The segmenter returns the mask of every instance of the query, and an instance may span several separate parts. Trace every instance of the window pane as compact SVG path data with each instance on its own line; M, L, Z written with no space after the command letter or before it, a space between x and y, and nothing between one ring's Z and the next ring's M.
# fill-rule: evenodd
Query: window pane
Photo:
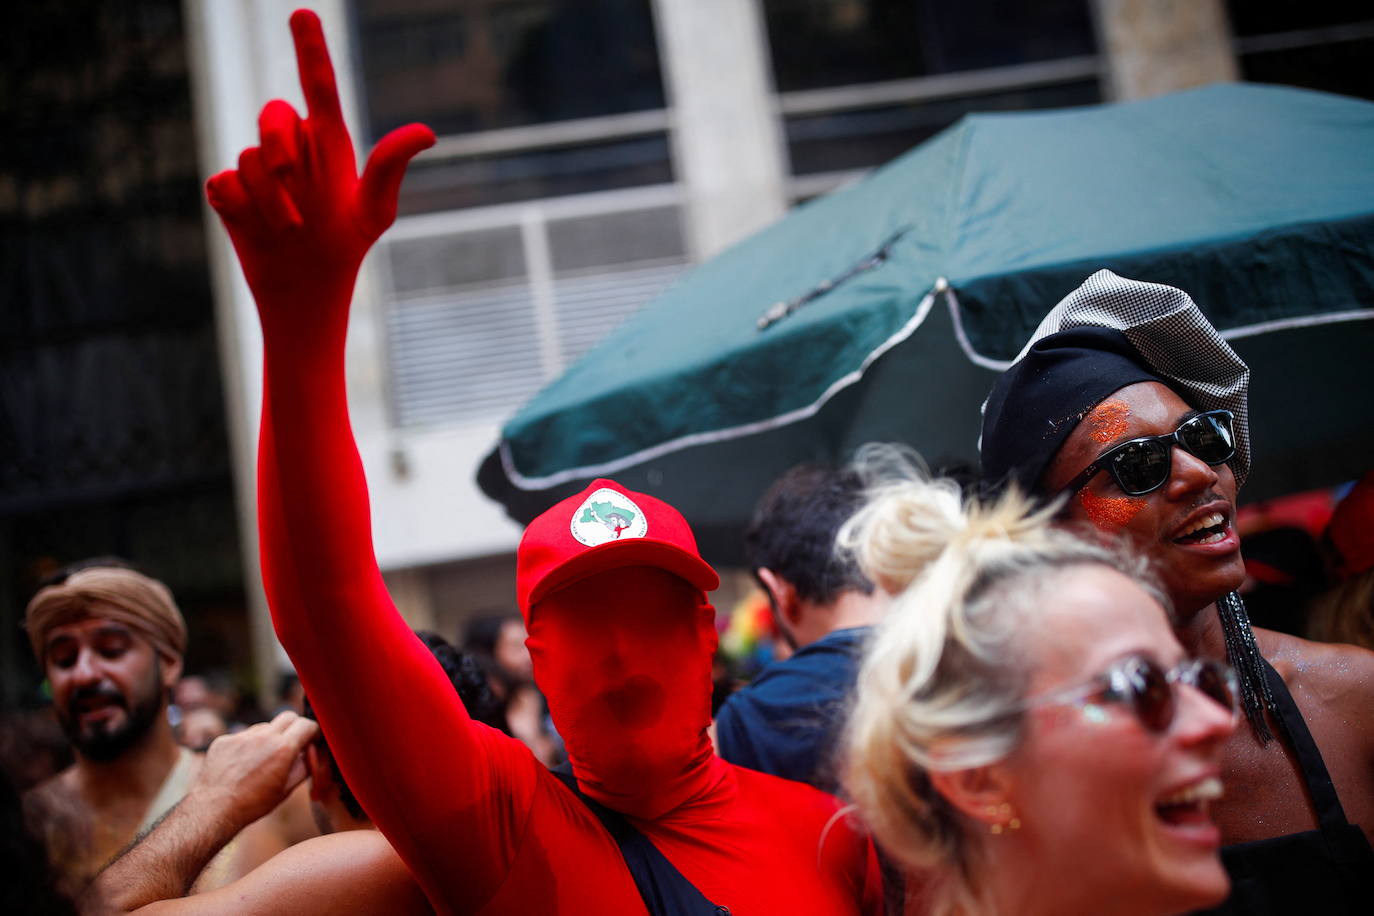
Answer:
M493 286L525 279L526 268L520 228L511 226L453 236L424 237L395 242L388 246L393 290L399 297L472 286Z
M1245 54L1240 61L1243 77L1250 81L1289 85L1370 99L1374 99L1374 69L1369 65L1374 58L1374 37L1356 41L1349 41L1320 45L1278 49Z
M763 0L777 88L782 92L905 78L1092 54L1095 48L1087 0L1040 0L1034 3L1009 3L1002 0L841 0Z
M433 161L418 160L409 166L401 191L399 212L405 214L472 207L636 186L671 183L673 178L666 135L660 134L647 137L608 141L571 147Z
M553 293L558 317L560 355L565 365L571 365L621 322L657 296L683 273L687 261L681 223L681 213L677 206L551 220L547 226L551 262L555 273Z
M421 120L441 135L463 133L661 108L664 102L649 0L354 0L359 65L364 83L368 124L374 140L393 127Z
M682 232L681 215L676 206L553 220L548 223L549 248L553 269L560 273L650 261L685 260L685 243Z
M1066 84L886 107L789 118L785 125L793 175L802 175L873 167L892 159L952 124L965 114L972 112L1064 107L1096 103L1101 100L1097 80L1083 80Z
M1228 0L1226 5L1232 33L1238 36L1249 36L1330 26L1374 19L1374 7L1366 3L1353 3L1348 0L1305 0L1301 3L1256 2L1252 0Z

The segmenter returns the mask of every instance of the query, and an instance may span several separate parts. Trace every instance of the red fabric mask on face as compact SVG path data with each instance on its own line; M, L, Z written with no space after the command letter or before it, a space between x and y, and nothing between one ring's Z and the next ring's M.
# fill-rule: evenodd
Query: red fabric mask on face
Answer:
M553 721L565 743L575 776L586 794L616 811L647 819L656 818L706 791L717 776L709 737L712 659L717 639L713 623L714 610L701 591L672 573L649 567L624 567L594 574L547 595L530 608L528 646L533 661L535 679L548 701Z

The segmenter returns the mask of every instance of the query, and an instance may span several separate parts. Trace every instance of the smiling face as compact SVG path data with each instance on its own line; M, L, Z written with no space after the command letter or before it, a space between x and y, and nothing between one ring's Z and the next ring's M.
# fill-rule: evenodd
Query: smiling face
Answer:
M1172 723L1162 734L1149 731L1126 704L1105 700L1043 705L1029 708L1022 741L999 766L1008 775L1008 801L1023 827L991 842L1021 843L1045 875L1073 875L1071 892L1087 900L1130 901L1133 913L1181 912L1218 902L1229 890L1217 853L1221 835L1207 815L1207 799L1217 793L1221 745L1233 728L1231 713L1193 688L1175 685L1177 705ZM1075 567L1058 574L1036 627L1027 629L1025 647L1032 674L1027 696L1033 697L1087 683L1124 657L1140 654L1169 670L1184 658L1160 605L1132 580L1103 566Z
M1135 548L1147 556L1179 613L1185 620L1240 585L1245 576L1238 535L1233 529L1237 486L1229 464L1212 467L1179 447L1172 448L1169 480L1160 488L1139 498L1126 495L1106 470L1095 475L1078 492L1070 494L1066 514L1070 520L1088 523L1103 531L1126 536ZM1168 434L1195 411L1166 385L1147 381L1122 388L1087 415L1065 441L1040 481L1044 492L1057 493L1106 450L1122 442L1144 436Z
M46 638L44 656L45 670L52 688L55 712L68 738L84 757L101 762L116 758L144 736L164 710L165 699L180 670L179 664L164 663L150 643L134 630L111 619L95 616L53 628ZM98 603L91 607L98 614Z
M711 661L716 642L712 610L701 591L671 573L648 567L623 567L583 578L541 599L531 610L528 643L536 682L546 696L554 723L565 742L578 779L585 792L618 810L637 814L661 804L670 806L682 776L712 754L706 730L710 723Z

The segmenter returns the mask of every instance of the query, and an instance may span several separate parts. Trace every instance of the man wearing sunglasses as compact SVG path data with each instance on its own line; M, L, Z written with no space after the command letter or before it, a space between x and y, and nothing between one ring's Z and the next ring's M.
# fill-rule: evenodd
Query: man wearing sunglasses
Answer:
M985 405L981 446L983 479L990 488L1012 484L1048 499L1060 499L1064 522L1107 537L1122 537L1150 559L1173 604L1181 643L1195 657L1228 662L1238 670L1246 721L1227 742L1223 762L1227 796L1211 808L1227 845L1222 854L1233 884L1232 897L1217 913L1365 912L1374 895L1374 856L1368 838L1374 827L1374 653L1344 646L1322 645L1251 627L1236 590L1246 575L1234 524L1237 492L1249 469L1248 370L1184 292L1170 287L1127 280L1105 270L1095 274L1048 314L1021 354L995 385Z

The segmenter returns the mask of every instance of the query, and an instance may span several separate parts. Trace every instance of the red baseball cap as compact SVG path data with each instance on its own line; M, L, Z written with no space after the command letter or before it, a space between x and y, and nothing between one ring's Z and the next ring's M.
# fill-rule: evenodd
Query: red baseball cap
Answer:
M650 495L631 491L608 479L597 479L579 494L564 499L534 519L525 530L517 552L517 601L527 620L532 604L559 588L596 573L625 566L650 566L673 573L706 592L719 587L719 575L700 557L694 536L685 518L671 505Z

